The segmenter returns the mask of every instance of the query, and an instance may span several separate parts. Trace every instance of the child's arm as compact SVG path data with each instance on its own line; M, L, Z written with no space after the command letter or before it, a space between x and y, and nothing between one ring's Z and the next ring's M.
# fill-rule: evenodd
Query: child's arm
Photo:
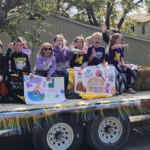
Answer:
M41 55L38 55L36 59L36 69L38 70L42 70L42 69L47 67L47 63L43 63L43 60Z
M66 53L66 58L69 62L73 57L73 53L71 49L67 48L65 49Z
M121 57L121 63L123 67L128 67L128 64L125 64L123 57Z
M88 60L90 63L93 59L95 52L96 54L94 47L92 50L92 54L91 55L88 59Z
M83 69L88 66L88 61L86 62L84 62L81 67Z
M31 66L28 56L26 55L27 62L28 72L31 73L32 73Z
M1 76L0 74L1 78L0 76L0 82L4 79L8 72L8 67L9 69L8 63L5 56L2 56L2 60L1 61L2 65Z
M103 40L104 40L106 44L108 44L110 39L109 38L106 32L107 27L106 24L103 24L101 27L103 35Z
M73 54L79 54L84 55L82 54L87 54L87 51L85 50L81 50L74 48L72 50Z
M53 49L55 58L56 58L56 62L61 62L63 58L62 49L62 47L59 47L59 51L58 52L55 48Z
M6 53L6 59L8 62L11 58L11 55L10 55L12 51L13 45L13 43L9 43L7 52Z
M106 61L107 60L103 59L103 66L104 68L107 67Z
M56 61L55 57L52 57L52 62L49 72L48 70L47 79L49 81L53 73L55 72L56 68Z
M117 44L111 47L112 50L118 48L125 48L129 49L129 45L127 44Z

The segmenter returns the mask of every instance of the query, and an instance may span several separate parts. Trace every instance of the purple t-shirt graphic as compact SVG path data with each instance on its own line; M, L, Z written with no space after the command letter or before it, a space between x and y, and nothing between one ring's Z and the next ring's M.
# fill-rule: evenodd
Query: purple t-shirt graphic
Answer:
M100 47L95 47L95 50L96 52L94 56L92 61L90 63L89 61L89 66L96 65L97 65L103 62L103 59L105 59L105 48L102 46L98 46ZM87 55L87 59L91 56L92 52L92 50L94 47L94 45L91 45L88 49Z
M122 57L124 57L124 55L122 49L120 48L112 50L111 47L113 46L110 46L109 51L108 65L109 64L113 64L116 68L119 62L120 62Z

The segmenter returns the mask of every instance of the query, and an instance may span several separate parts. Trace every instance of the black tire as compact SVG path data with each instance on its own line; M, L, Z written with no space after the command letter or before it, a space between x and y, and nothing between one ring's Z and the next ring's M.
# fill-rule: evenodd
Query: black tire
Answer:
M63 125L68 125L70 129L71 128L72 129L74 136L72 137L73 139L72 143L70 144L68 148L64 149L60 147L63 150L78 150L81 145L82 145L84 136L83 135L83 128L81 124L79 123L75 123L75 122L71 120L71 116L69 115L63 115L61 119L61 123L65 124ZM49 130L58 125L60 125L60 123L53 125L51 128L46 126L46 125L43 126L43 130L37 133L34 133L33 135L33 139L35 146L36 150L54 150L48 145L47 138L47 137ZM63 139L62 142L64 142ZM57 132L55 135L56 136ZM49 141L51 140L50 138ZM62 135L64 135L63 133Z
M93 150L97 150L93 144L92 140L91 139L90 133L92 122L93 121L90 121L86 123L85 128L85 143L89 145Z
M115 115L114 112L115 111L107 111L105 114L105 118L102 118L101 114L95 117L91 125L90 135L93 145L97 148L95 149L102 150L119 150L126 142L127 141L130 134L130 123L129 119L127 115L124 115L124 118L120 117L119 117L118 113L115 112ZM108 143L108 139L110 140ZM106 123L106 128L105 126ZM98 132L99 129L99 134ZM107 118L107 122L106 120Z

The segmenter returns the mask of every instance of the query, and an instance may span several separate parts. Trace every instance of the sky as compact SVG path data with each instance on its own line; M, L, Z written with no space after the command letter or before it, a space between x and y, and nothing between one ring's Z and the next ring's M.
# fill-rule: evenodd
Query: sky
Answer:
M71 14L69 15L73 15L77 13L77 10L74 6L69 13ZM146 6L142 6L144 7L140 8L140 12L142 13L146 13ZM135 11L133 11L128 14L130 15L137 14L137 12ZM119 7L118 5L118 9L121 9L120 5ZM138 0L134 0L136 1Z

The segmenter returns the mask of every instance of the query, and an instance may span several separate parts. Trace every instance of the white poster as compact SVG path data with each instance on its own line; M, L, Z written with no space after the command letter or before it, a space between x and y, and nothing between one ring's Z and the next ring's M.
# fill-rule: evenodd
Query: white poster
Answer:
M50 81L47 81L45 77L37 76L35 74L34 78L30 79L29 75L25 75L24 78L24 95L26 104L45 104L54 103L67 102L66 97L65 99L64 82L64 78L62 77L52 77Z
M75 92L80 93L97 93L101 94L114 95L115 93L115 68L113 66L109 66L106 68L100 65L96 66L91 66L87 67L82 70L81 69L80 67L75 67Z

